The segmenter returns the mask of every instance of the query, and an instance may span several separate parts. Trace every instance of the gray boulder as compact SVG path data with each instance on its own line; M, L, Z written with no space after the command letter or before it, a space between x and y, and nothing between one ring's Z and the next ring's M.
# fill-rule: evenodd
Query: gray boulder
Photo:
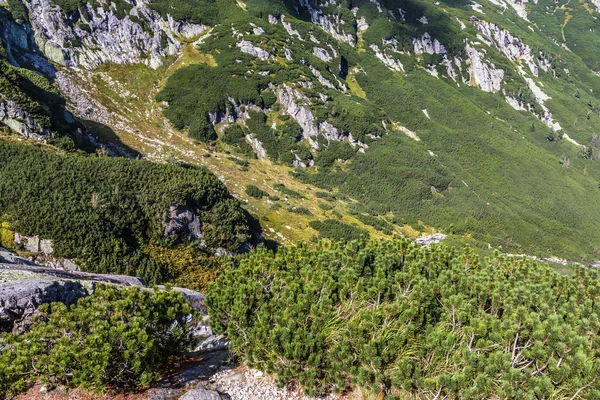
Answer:
M44 128L28 113L13 101L6 99L0 92L0 124L3 124L20 134L26 137L40 141L44 141L52 136L50 132Z
M25 270L14 270L0 269L0 332L22 333L28 330L32 322L32 318L36 313L39 306L45 303L60 302L70 305L83 297L90 295L93 291L92 282L67 280L59 280L51 276L44 276Z
M223 398L218 392L204 389L202 388L196 388L198 389L193 389L184 394L179 400L222 400Z

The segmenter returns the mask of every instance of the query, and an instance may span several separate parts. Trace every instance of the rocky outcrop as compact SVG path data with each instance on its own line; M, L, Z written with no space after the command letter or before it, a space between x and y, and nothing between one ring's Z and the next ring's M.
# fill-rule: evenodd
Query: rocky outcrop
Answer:
M328 52L328 51L319 47L313 47L313 55L325 62L329 62L333 59L332 58Z
M197 213L189 207L176 204L169 207L165 224L164 236L174 235L181 238L194 238L192 239L201 241L205 238L202 232L202 223Z
M179 36L181 36L187 39L193 39L205 33L208 28L203 25L194 24L183 21L177 21L173 19L169 14L167 17L167 24L171 32Z
M485 62L483 58L485 53L476 49L469 44L464 48L469 58L468 58L467 62L469 66L470 79L470 83L479 87L486 92L495 92L500 91L502 82L504 75L504 71L495 67L493 64Z
M4 264L0 264L0 332L10 332L21 333L27 330L31 324L31 319L40 305L45 303L56 302L71 304L93 292L92 282L84 282L73 280L64 280L48 275L42 275L24 270L8 269Z
M34 0L24 3L29 11L30 21L37 45L50 60L61 65L91 69L108 62L120 64L144 63L155 69L161 65L163 57L178 53L182 47L175 35L192 38L203 33L207 27L176 21L169 17L165 20L157 13L147 7L147 0L132 2L129 14L122 18L117 17L114 3L96 8L87 3L84 12L67 17L61 9L49 0Z
M496 24L480 20L472 16L471 22L475 28L485 36L491 43L489 43L495 47L508 59L512 61L523 61L529 68L532 74L537 77L539 72L538 67L547 72L550 66L550 62L541 53L535 57L531 48L527 45L523 43L521 39L512 35L509 31L499 28Z
M0 247L0 264L8 264L31 265L36 265L31 259L24 258L12 253L6 249Z
M310 66L310 69L313 74L317 79L323 86L330 89L334 89L335 87L334 85L321 74L321 72L312 66Z
M13 54L13 48L22 49L30 49L32 42L32 38L29 25L17 23L11 20L0 18L0 37L5 44L9 62L14 66L21 67Z
M357 23L357 30L362 33L363 32L365 32L369 27L369 25L364 17L362 17L358 19L356 23Z
M15 232L14 236L14 240L15 244L22 246L25 251L36 254L42 254L46 256L52 255L53 249L53 244L51 240L47 239L42 239L38 236L25 236Z
M27 112L22 109L18 104L11 100L7 99L0 92L0 123L7 126L16 132L23 136L43 142L52 137L50 132L44 128Z
M427 236L423 236L416 239L416 241L419 245L423 246L427 246L433 243L438 243L445 239L447 235L439 233L438 233L431 235Z
M246 135L246 140L249 142L253 149L255 153L258 157L263 159L267 159L267 154L265 149L261 142L256 138L255 138L251 136L253 135L250 134Z
M525 80L528 87L534 95L538 104L539 104L543 111L543 115L541 116L541 120L549 127L554 131L558 131L562 129L561 125L553 120L552 114L545 104L545 101L551 99L536 83L534 80L524 75L521 69L519 67L519 71Z
M342 19L339 14L331 15L326 15L322 10L313 8L310 4L308 0L300 0L301 5L306 8L311 18L312 23L318 26L326 32L330 34L333 38L341 42L347 43L355 47L356 44L356 38L353 31L353 26Z
M385 65L390 69L394 71L400 72L404 72L404 67L400 61L390 56L382 51L377 44L373 43L369 46L374 52L376 57Z
M291 26L291 23L285 21L285 15L281 15L281 22L288 34L292 37L294 37L301 41L305 41L304 40L298 31Z
M129 276L97 274L49 268L33 265L11 263L0 263L0 332L7 332L11 331L19 333L27 330L31 323L31 319L40 305L52 302L61 302L67 304L71 304L83 297L91 295L98 283L122 286L136 286L146 289L145 283L139 279ZM208 323L203 295L199 293L188 289L176 288L203 317L194 325L193 330L194 335L201 339L198 349L213 349L222 348L228 344L224 339L213 335ZM7 257L2 258L8 261Z
M432 54L445 54L446 50L444 46L436 39L432 39L430 35L426 32L419 38L413 38L412 43L413 41L414 53L417 55L425 53Z
M237 43L236 45L240 50L240 51L244 53L249 54L260 59L265 60L274 58L270 53L255 45L252 42L245 40Z
M297 122L301 126L303 130L302 134L304 139L308 140L311 146L317 150L319 146L316 137L320 135L324 137L329 141L332 140L339 141L347 139L348 135L343 132L341 132L327 121L319 122L308 107L311 103L309 98L305 96L302 92L287 85L283 85L276 89L278 99L284 111Z

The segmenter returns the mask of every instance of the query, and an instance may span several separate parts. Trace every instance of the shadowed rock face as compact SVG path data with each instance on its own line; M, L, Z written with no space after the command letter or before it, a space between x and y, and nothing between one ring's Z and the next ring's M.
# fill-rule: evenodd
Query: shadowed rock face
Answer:
M0 92L0 124L4 124L16 132L26 137L40 141L44 141L52 136L51 134L45 129L28 113L21 108L13 100L7 100Z
M174 205L169 208L164 235L166 236L171 235L175 235L179 237L185 237L192 238L195 240L203 240L204 236L201 229L202 227L202 223L198 217L197 213L193 211L190 207Z
M22 333L29 329L32 319L41 304L55 302L61 302L69 305L74 303L80 298L90 295L93 291L94 283L68 280L58 280L48 275L44 276L29 271L7 270L1 264L0 277L0 332Z

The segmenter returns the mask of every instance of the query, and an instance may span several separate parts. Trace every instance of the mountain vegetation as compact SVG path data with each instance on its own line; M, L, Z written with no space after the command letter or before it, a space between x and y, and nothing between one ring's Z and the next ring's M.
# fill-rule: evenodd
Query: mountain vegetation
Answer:
M279 385L299 385L310 395L364 389L372 399L600 399L600 311L595 303L600 287L597 265L600 258L600 48L598 1L438 0L114 0L0 0L0 235L0 244L30 255L14 243L14 233L52 240L52 257L73 259L85 271L137 275L150 284L169 283L204 291L213 329L228 336L233 353L248 364L276 377ZM31 331L21 336L6 334L0 340L0 397L18 393L37 381L96 390L134 390L150 385L168 362L183 354L190 343L185 321L192 310L172 291L117 290L103 286L93 295L69 307L58 304L43 307ZM398 234L417 237L441 232L449 245L422 247ZM103 144L124 140L140 158L118 158ZM290 245L273 251L255 245L267 237ZM561 271L531 259L534 255L563 263Z
M201 140L218 139L236 146L230 131L241 141L248 134L261 143L272 162L299 167L294 174L297 179L356 200L359 215L391 225L430 226L447 233L474 238L477 245L533 254L555 254L581 262L596 258L598 189L599 164L588 155L599 121L596 94L600 89L600 79L591 72L597 67L587 44L578 46L584 36L594 43L593 16L599 13L592 6L568 5L566 17L561 4L544 2L521 9L510 0L501 4L482 2L481 9L462 2L445 2L439 5L424 0L407 3L362 1L324 6L315 3L248 1L244 9L226 1L219 3L219 22L198 45L198 50L213 57L217 66L193 65L176 70L156 99L169 102L165 114L175 127L189 129L190 135ZM580 15L590 29L573 22L572 15ZM560 28L563 15L566 21L563 38ZM332 25L322 25L320 18L327 19ZM213 129L225 128L223 136Z
M193 310L180 293L173 291L150 291L137 288L121 288L99 285L92 296L81 299L69 308L62 303L42 304L32 329L24 334L3 334L0 341L0 397L16 394L30 387L36 380L52 387L63 385L70 387L78 386L101 392L107 389L135 389L147 386L158 377L168 362L185 354L192 344L186 323Z
M233 350L252 366L277 375L280 385L297 382L310 394L345 390L354 385L368 388L380 398L446 398L463 399L486 398L535 399L546 398L579 398L594 399L600 397L598 335L600 331L600 311L594 301L600 286L598 272L579 268L570 276L561 275L542 263L504 257L498 253L482 261L469 247L459 251L440 245L424 248L405 240L389 241L358 241L328 244L322 242L314 248L302 244L282 249L276 254L260 251L243 259L238 267L229 269L212 284L207 301L211 318L218 331L226 333L231 340Z
M226 188L214 175L204 168L190 165L159 164L141 160L66 154L0 141L0 218L22 235L36 235L53 240L54 256L73 258L86 270L92 272L124 274L142 277L149 283L159 283L177 278L178 272L174 266L182 256L176 252L169 255L169 249L180 249L184 254L186 246L191 246L194 253L212 252L219 248L237 252L251 237L248 216L236 199L232 198ZM182 228L166 232L174 207L182 207L196 215L201 225L202 238L194 238Z

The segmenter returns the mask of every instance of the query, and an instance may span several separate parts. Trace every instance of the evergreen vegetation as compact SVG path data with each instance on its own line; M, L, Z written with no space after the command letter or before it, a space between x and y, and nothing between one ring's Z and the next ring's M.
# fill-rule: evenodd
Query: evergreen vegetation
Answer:
M368 232L365 230L356 226L343 223L337 220L328 219L323 221L312 221L309 223L310 227L318 231L320 237L335 241L352 240L356 240L360 239L364 236L368 236Z
M245 190L246 194L252 197L257 199L261 199L264 197L269 196L269 194L256 186L257 185L248 185Z
M69 308L62 303L43 304L30 331L24 334L4 334L0 340L0 397L15 394L28 388L37 380L52 387L63 385L70 387L79 386L101 392L108 388L132 390L149 385L155 379L169 361L186 353L192 343L191 337L188 333L187 318L195 312L180 293L171 290L151 292L137 288L122 288L98 285L93 295L81 299Z
M524 260L509 259L497 253L493 258L482 260L469 248L459 251L436 245L426 249L405 240L321 244L314 250L303 244L279 250L277 254L259 251L242 260L238 268L230 268L212 285L206 302L217 331L227 333L234 350L252 366L277 375L280 385L296 381L311 394L344 390L355 384L394 398L512 399L575 398L600 399L600 309L595 299L600 291L600 280L597 272L580 268L571 276L560 275L545 264Z
M168 13L176 20L181 20L193 23L200 24L213 25L218 22L218 8L215 0L152 0L150 3L150 8L158 12L162 17L166 19Z
M234 148L238 152L248 158L252 159L257 158L252 147L246 140L246 134L242 128L237 124L233 124L225 128L223 132L219 137L222 142L226 143Z
M0 142L0 219L10 223L12 229L24 235L37 235L54 240L54 256L76 258L78 264L88 271L134 275L142 277L150 283L158 283L174 277L175 272L165 258L155 256L149 246L153 245L169 249L178 244L188 244L211 251L220 247L236 252L250 237L247 215L236 199L232 198L224 185L205 168L188 165L178 166L145 161L60 154L27 146ZM202 224L205 244L194 243L181 231L165 235L165 227L169 220L169 208L175 205L184 206L196 213Z

